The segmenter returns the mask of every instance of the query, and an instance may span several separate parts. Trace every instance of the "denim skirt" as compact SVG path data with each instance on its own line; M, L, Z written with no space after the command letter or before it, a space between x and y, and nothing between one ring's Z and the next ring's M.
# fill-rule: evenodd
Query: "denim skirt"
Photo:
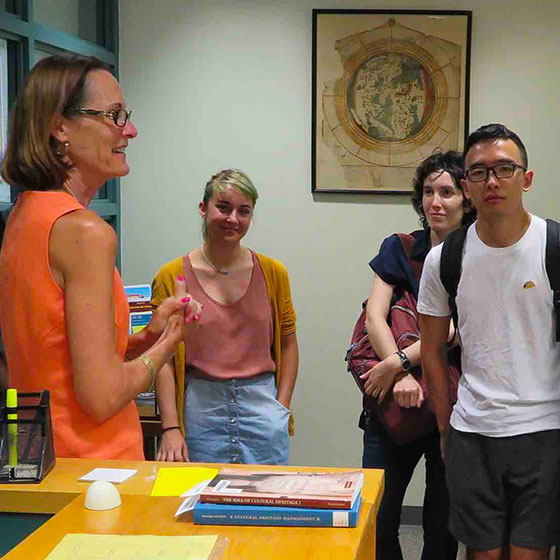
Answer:
M288 427L290 411L276 400L277 391L274 373L265 373L249 378L214 381L187 376L184 409L186 440L190 462L207 462L286 465L289 458L289 440Z

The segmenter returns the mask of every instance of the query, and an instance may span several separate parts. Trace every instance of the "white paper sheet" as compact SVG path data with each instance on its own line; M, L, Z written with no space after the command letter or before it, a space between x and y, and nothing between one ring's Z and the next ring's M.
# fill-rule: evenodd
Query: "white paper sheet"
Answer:
M101 480L116 483L122 483L138 472L136 469L124 469L96 468L91 471L77 480L91 482Z
M186 498L181 504L175 514L175 517L177 517L183 513L193 510L195 506L199 499L200 494L206 487L210 483L212 479L210 479L200 483L196 485L192 488L181 495L181 496Z

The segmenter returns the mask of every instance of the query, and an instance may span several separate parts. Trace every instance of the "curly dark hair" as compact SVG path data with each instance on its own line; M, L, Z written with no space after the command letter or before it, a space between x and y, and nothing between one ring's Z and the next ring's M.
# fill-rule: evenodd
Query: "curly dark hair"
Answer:
M413 187L414 191L411 198L412 204L416 212L419 216L419 222L425 230L429 229L428 221L424 212L422 203L424 182L433 172L448 172L453 179L456 187L462 192L462 188L460 182L463 176L463 155L459 152L450 150L446 152L440 151L436 152L429 156L417 167L413 180ZM474 222L476 218L476 211L467 198L463 196L463 200L464 214L462 220L462 225L468 225Z

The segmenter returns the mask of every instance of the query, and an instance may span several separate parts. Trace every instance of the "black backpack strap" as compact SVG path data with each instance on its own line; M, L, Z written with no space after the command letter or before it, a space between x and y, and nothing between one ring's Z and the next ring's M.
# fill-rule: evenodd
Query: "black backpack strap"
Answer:
M461 268L463 249L467 232L469 226L464 226L449 233L444 241L442 249L440 267L440 279L449 296L449 306L456 331L458 328L458 318L456 302L456 298L458 286L461 274Z
M560 224L552 219L546 219L547 229L546 250L545 259L546 269L550 284L553 291L553 302L556 319L556 342L560 341L560 250Z

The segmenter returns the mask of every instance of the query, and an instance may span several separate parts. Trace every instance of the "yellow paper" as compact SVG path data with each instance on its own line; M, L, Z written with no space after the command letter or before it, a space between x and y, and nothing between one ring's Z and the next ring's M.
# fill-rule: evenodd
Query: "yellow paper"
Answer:
M201 536L162 536L140 535L108 535L86 534L67 534L49 555L46 560L104 560L108 558L115 560L208 560L217 539L217 535Z
M180 496L200 482L214 478L218 473L218 469L202 467L164 467L158 469L158 474L151 493L152 496Z

